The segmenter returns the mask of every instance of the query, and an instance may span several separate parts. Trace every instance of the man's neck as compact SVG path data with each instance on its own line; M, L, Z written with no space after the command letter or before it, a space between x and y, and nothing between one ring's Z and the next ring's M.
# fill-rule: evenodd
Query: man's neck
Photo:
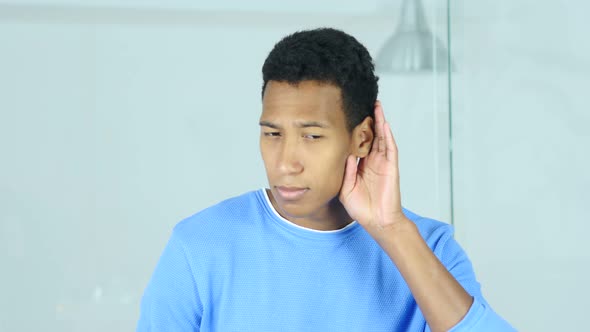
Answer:
M337 198L335 198L330 202L326 208L314 215L305 216L300 218L288 216L281 212L270 190L266 190L275 211L285 219L298 226L314 230L323 231L329 231L338 230L343 228L350 224L353 220L348 214L346 210Z

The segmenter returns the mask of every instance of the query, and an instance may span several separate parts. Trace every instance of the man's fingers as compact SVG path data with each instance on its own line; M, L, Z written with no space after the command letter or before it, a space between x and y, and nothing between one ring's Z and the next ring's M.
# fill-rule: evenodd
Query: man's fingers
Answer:
M382 153L384 152L386 147L385 144L385 138L384 134L383 125L385 122L383 110L380 101L376 101L375 106L375 136L374 147L376 144L377 152Z
M387 160L397 162L398 152L396 143L390 126L388 122L387 121L384 125L385 138L386 152L386 156Z

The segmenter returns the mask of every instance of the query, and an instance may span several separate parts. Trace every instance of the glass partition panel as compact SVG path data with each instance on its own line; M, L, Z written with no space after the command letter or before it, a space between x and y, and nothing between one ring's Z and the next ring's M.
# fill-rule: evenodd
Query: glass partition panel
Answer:
M451 1L451 21L452 55L458 69L452 73L454 209L457 238L470 255L486 296L494 308L522 331L575 331L586 326L586 300L590 295L590 254L585 241L590 229L588 213L590 174L590 102L588 95L590 71L590 44L587 37L590 26L587 16L590 4L583 1L529 1L492 2Z
M396 48L413 54L392 71L380 67L380 96L400 149L403 205L417 213L451 223L448 75L447 4L440 1L309 1L283 8L272 1L232 2L198 2L175 1L145 4L139 0L122 6L120 1L3 1L0 5L0 159L0 245L3 264L0 286L0 331L133 331L138 316L140 298L173 227L179 220L223 199L268 185L258 150L261 74L262 63L275 42L288 33L311 27L331 26L345 30L367 46L375 59L393 36L405 40ZM399 63L399 55L385 54L380 61Z

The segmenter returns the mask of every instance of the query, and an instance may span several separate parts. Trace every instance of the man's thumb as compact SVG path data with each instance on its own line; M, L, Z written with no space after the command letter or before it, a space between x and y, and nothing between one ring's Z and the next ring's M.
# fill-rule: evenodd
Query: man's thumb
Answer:
M341 194L345 197L351 192L354 187L356 183L357 167L357 159L353 155L349 155L346 161L344 178L341 190Z

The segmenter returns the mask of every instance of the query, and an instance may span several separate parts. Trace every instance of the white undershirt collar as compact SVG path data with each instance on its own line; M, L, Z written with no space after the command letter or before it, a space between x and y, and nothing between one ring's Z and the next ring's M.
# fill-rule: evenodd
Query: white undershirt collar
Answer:
M357 224L357 221L353 221L344 227L340 229L334 230L325 230L327 231L313 229L301 226L294 223L286 219L279 214L275 209L271 202L267 192L266 188L262 188L262 192L267 204L269 208L278 219L286 223L291 226L307 231L324 234L330 234L343 232L353 227Z

